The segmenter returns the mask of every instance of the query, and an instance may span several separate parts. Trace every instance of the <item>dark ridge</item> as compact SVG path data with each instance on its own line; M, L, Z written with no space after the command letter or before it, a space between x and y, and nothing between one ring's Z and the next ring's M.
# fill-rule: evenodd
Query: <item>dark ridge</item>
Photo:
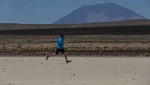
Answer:
M134 26L119 26L103 27L86 27L70 28L65 28L49 29L47 28L43 29L45 28L41 29L29 29L13 30L2 30L0 31L0 35L56 35L64 33L68 35L89 35L93 34L91 35L98 34L102 35L105 34L115 34L115 35L119 34L117 35L122 34L150 34L150 25L139 25L141 26L134 25L136 26L132 25Z

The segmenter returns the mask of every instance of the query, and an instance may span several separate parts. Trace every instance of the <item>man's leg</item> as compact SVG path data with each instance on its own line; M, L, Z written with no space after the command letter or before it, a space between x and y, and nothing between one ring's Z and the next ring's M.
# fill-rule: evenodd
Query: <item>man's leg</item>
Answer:
M66 51L65 53L63 53L67 64L68 63L72 61L70 60L68 60L67 55Z
M46 55L46 59L47 61L50 56L52 56L50 57L56 56L59 52L58 48L57 51L55 53Z
M68 60L67 55L67 54L64 49L61 49L60 51L64 56L67 64L68 63L72 61L70 60Z
M46 59L47 61L50 56L55 56L57 54L54 53L52 54L48 54L46 55Z

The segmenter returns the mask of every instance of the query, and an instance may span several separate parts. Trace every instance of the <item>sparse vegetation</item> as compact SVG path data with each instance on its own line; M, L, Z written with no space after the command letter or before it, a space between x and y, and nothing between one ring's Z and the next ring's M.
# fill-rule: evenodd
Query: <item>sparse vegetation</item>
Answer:
M148 35L67 35L66 38L67 43L65 44L66 50L69 54L76 54L74 53L81 54L88 54L86 55L99 54L104 55L108 53L112 53L112 55L116 55L122 53L127 53L136 54L141 53L146 56L149 56L150 54L150 36ZM2 35L4 36L0 36L0 54L3 55L45 55L45 54L50 52L54 52L56 48L56 41L58 36L38 35L30 36L32 35L4 35L6 36Z

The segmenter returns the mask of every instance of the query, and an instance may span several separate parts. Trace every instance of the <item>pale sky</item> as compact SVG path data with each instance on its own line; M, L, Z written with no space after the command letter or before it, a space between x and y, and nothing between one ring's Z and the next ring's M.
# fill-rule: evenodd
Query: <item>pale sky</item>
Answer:
M127 8L143 16L148 19L150 19L150 0L0 0L0 23L22 23L39 24L50 24L65 16L70 13L74 10L84 5L105 4L103 3L111 2L117 4L118 4Z

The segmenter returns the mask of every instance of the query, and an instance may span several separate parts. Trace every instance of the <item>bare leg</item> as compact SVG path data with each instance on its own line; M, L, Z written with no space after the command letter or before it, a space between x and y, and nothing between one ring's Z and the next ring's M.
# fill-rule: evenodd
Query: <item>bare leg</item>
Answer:
M55 56L57 55L54 53L52 54L48 54L46 55L46 59L47 61L50 56L52 56L50 57Z
M64 56L67 64L68 63L72 61L70 60L68 60L67 55L67 53L64 53Z
M50 56L52 57L57 55L56 54L56 53L52 53L54 54L50 54L46 55L46 59L47 61ZM64 56L67 64L68 63L72 61L70 60L68 60L67 55L67 53L64 53Z
M67 56L67 55L68 54L64 53L65 60L68 61Z

